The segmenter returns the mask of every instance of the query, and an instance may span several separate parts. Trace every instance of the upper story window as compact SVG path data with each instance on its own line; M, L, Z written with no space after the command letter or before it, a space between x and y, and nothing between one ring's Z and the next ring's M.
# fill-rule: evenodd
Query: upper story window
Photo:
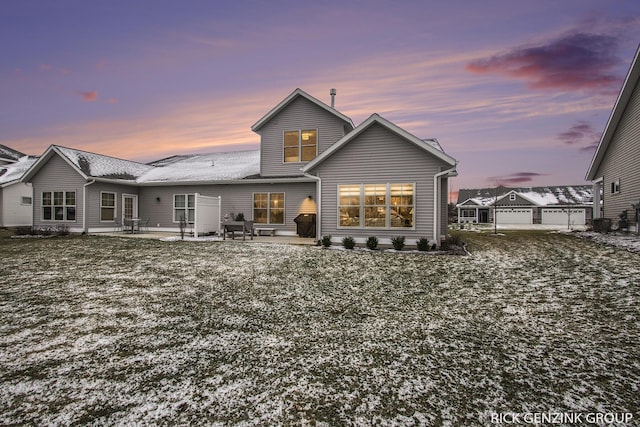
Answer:
M511 193L509 196L509 200L512 201L516 201L516 195L515 193Z
M284 162L306 162L311 160L317 156L317 130L306 130L284 131L284 142L283 146L284 152Z

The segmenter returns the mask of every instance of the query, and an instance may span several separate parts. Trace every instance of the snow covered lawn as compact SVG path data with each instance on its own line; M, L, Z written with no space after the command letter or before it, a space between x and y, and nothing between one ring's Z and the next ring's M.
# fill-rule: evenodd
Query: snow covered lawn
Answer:
M135 423L239 425L486 425L491 412L634 412L634 422L640 421L640 255L567 235L543 232L506 232L503 237L463 232L473 256L433 256L324 250L314 247L234 242L176 242L100 237L72 237L45 239L0 239L0 424L87 424L129 425Z

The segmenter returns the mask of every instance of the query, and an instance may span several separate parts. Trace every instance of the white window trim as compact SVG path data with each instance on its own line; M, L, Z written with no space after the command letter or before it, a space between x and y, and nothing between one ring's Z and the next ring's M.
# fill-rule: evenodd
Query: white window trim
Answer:
M195 193L174 193L173 196L173 206L172 215L173 223L179 224L180 222L179 218L176 220L176 209L184 209L186 212L186 224L192 224L195 222L187 220L189 219L188 211L190 210L194 211L194 220L195 218ZM184 208L176 208L176 196L185 196L185 204ZM189 195L194 196L194 203L193 207L189 207Z
M287 198L286 196L286 192L282 191L275 191L273 192L253 192L252 195L251 207L252 215L252 220L255 226L264 225L286 225L286 202ZM273 223L270 221L271 217L271 194L283 194L283 223ZM267 194L267 223L259 223L255 222L255 194Z
M416 182L398 182L376 183L369 182L365 183L345 183L337 184L336 191L336 228L342 230L403 230L416 231L417 196L416 198ZM391 186L399 184L411 184L413 188L413 222L411 227L391 227ZM365 185L386 185L386 214L384 227L365 227L365 206L364 191ZM359 211L360 225L356 226L340 226L340 186L345 185L360 185L360 207Z
M620 192L620 179L617 179L611 183L611 194L619 194Z
M306 128L302 129L287 129L282 132L282 164L296 164L307 163L312 160L302 160L302 132L305 131L312 131L312 130L316 132L316 146L315 154L314 158L318 156L319 132L317 128ZM288 162L286 161L284 140L285 138L285 133L298 131L298 160Z
M516 201L517 199L517 197L515 193L510 193L509 196L509 200L512 201Z
M41 192L41 198L40 213L42 222L54 222L61 223L65 222L72 223L77 223L77 192L74 190L47 190ZM44 199L44 193L51 193L51 199L52 205L46 205L52 209L51 215L53 217L50 219L44 219L44 209L45 207L43 199ZM63 205L54 205L54 193L61 192L63 193ZM59 220L55 219L55 206L62 206L63 210L63 219ZM74 193L75 204L71 205L66 205L66 193ZM71 220L67 219L67 208L71 207L75 208L76 218Z
M100 200L99 204L100 214L99 212L100 218L100 222L103 223L114 223L116 218L117 218L117 193L115 192L105 191L101 191L100 194ZM114 205L113 207L109 206L102 206L103 200L102 198L104 193L109 194L113 194L114 198ZM113 208L114 211L113 220L103 220L102 217L102 209L105 208Z

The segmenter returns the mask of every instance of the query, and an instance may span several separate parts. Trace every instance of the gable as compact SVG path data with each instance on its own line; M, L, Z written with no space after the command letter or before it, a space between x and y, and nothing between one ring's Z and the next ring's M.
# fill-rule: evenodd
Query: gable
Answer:
M385 129L388 140L402 141L408 145L412 145L424 154L425 152L430 154L442 163L450 168L457 165L457 161L439 149L440 146L436 140L423 140L418 138L389 121L376 114L372 114L368 119L351 132L345 136L320 155L306 165L303 169L305 173L315 168L320 164L356 140L361 140L363 134L367 134L371 127ZM385 143L384 137L379 142L383 144ZM364 147L365 151L370 148ZM366 155L364 151L362 155Z
M638 88L638 83L640 80L640 64L638 61L640 53L640 45L637 50L615 104L613 108L589 167L585 178L588 180L595 180L601 178L603 173L600 169L603 161L609 156L608 151L609 146L615 135L619 133L621 129L631 128L635 135L635 140L637 145L638 133L640 130L637 118L637 109L635 116L635 123L622 124L623 119L629 121L629 116L633 115L628 109L629 104L637 106ZM633 140L627 139L626 144L632 143ZM631 101L635 98L635 102Z
M334 175L346 178L351 176L372 179L399 179L397 177L427 175L438 173L444 168L450 168L450 165L413 144L383 126L374 124L359 134L348 143L341 146L322 162L318 163L314 168L318 170L321 176Z
M498 206L537 206L537 204L518 193L512 191L498 199L495 205Z

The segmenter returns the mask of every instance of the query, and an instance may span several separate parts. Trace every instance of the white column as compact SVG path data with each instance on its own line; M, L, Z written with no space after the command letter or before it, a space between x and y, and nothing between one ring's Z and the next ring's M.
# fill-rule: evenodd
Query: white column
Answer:
M601 218L602 199L601 198L602 179L599 180L593 183L593 219Z

